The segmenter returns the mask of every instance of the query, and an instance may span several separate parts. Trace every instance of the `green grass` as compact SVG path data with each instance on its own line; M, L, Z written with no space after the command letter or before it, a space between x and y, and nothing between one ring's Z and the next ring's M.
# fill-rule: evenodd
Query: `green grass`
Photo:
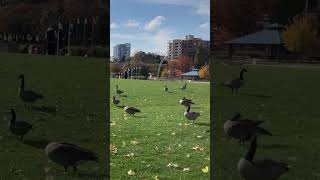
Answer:
M123 109L110 104L111 116L111 143L117 148L117 152L111 152L111 179L153 179L157 176L161 179L209 179L209 173L205 173L201 170L210 164L209 158L210 154L209 143L210 133L208 132L210 124L209 123L210 106L209 83L189 83L187 90L183 91L178 88L185 82L153 81L111 79L111 97L115 95L115 84L119 84L119 89L124 91L128 97L116 97L121 100L121 104L139 108L142 112L135 117L131 117L126 114ZM202 116L197 119L194 125L184 118L183 114L186 110L185 106L180 105L179 101L182 97L191 98L196 102L191 111L200 112ZM197 145L204 148L203 152L191 149ZM129 177L128 172L130 169L137 174ZM178 167L166 167L170 163L178 164ZM170 92L164 92L163 88L166 83ZM183 171L184 168L189 168L189 171Z
M57 179L61 180L86 179L103 179L103 175L106 174L106 130L105 126L106 92L106 71L105 60L101 59L74 57L37 56L10 54L0 54L0 82L1 86L0 103L0 115L1 119L0 128L0 179L27 179L31 180L40 179ZM68 174L64 174L64 168L53 163L49 162L43 147L46 143L52 141L65 142L74 143L92 150L96 152L101 160L99 164L92 162L85 163L79 166L79 173L73 173L71 167ZM41 101L34 104L37 108L45 107L54 111L42 111L31 109L26 109L20 100L17 96L18 84L18 77L22 72L25 76L26 80L26 89L31 89L42 93L45 98ZM25 120L33 124L34 129L25 136L25 141L21 142L8 131L7 124L11 115L6 112L9 107L16 108L17 118ZM54 112L57 103L58 111Z
M228 140L222 128L224 121L231 117L237 112L241 112L243 116L255 119L259 119L267 121L262 125L275 135L271 137L262 137L258 138L258 148L256 154L256 158L270 158L288 163L292 168L288 173L282 176L281 180L320 179L320 170L319 166L320 156L319 122L320 112L319 110L320 88L319 80L320 68L302 67L275 67L277 66L248 65L245 77L247 83L245 87L241 89L239 95L231 95L231 89L215 86L212 93L213 95L215 110L213 114L214 120L215 135L214 144L214 178L227 180L240 179L237 169L238 160L247 152L248 144L244 146L237 143L237 141ZM237 66L214 65L214 82L218 83L222 81L238 77L241 67Z

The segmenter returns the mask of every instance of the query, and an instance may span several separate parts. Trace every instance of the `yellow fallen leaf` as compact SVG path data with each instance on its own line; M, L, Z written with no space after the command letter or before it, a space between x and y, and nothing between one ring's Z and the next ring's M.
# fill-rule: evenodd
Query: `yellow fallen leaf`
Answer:
M166 166L169 167L174 167L174 168L178 167L178 164L176 164L172 162L171 162Z
M135 176L136 174L134 171L130 169L128 172L128 175L131 176Z
M201 145L197 145L191 149L194 149L192 150L200 151L204 151L204 147L199 146Z
M184 171L189 171L190 170L189 166L188 168L184 168L183 171L186 172Z
M160 179L158 175L154 177L154 180L160 180Z
M139 142L135 140L131 141L132 144L137 145Z
M203 174L204 173L208 173L209 169L207 165L206 167L202 169Z
M130 153L130 154L123 155L126 157L130 157L134 156L134 153Z

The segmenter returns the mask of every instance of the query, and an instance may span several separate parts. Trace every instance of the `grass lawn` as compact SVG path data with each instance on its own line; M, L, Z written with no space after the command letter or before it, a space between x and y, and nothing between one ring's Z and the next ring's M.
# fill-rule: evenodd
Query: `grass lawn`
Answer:
M188 88L184 91L179 89L185 82L161 81L127 80L112 79L110 87L110 97L116 95L115 90L115 84L119 85L119 89L125 91L126 97L115 96L121 101L121 105L133 106L138 108L143 112L133 117L131 117L125 113L123 109L116 106L111 103L110 107L111 115L111 179L157 179L156 177L163 179L209 179L209 172L205 173L201 170L210 164L209 158L210 154L209 142L210 134L208 131L210 127L209 121L210 107L209 83L188 83ZM199 117L194 124L185 119L183 114L186 110L185 106L180 105L179 100L183 97L192 98L195 103L190 111L200 112L202 116ZM164 87L165 83L168 87L170 92L164 92ZM128 171L133 175L129 177Z
M0 103L1 101L0 114L1 119L0 128L0 179L27 179L31 180L42 179L74 180L77 179L102 179L106 173L106 139L105 117L106 101L106 69L105 60L101 59L73 57L36 56L28 55L6 54L0 54L0 82L1 86ZM52 162L49 162L44 150L45 145L50 141L67 142L77 144L92 150L96 152L101 160L99 164L92 162L85 163L79 166L79 172L74 174L71 167L68 174L64 174L64 168ZM23 143L19 140L8 131L7 125L11 116L7 111L8 108L15 108L17 115L17 119L25 120L33 124L34 129L26 135ZM26 86L27 90L31 89L40 92L44 95L44 99L34 104L35 108L31 109L26 109L23 104L17 96L18 88L18 77L22 72L25 76Z
M320 179L320 169L319 165L320 157L320 147L319 122L320 112L319 110L320 88L319 80L320 68L302 67L283 67L256 65L246 65L248 72L244 75L247 83L239 92L239 95L231 95L231 89L216 86L212 93L214 101L215 111L213 115L215 124L214 154L214 178L228 180L241 179L237 170L237 165L238 161L247 151L249 144L241 145L236 141L228 140L222 128L224 121L233 116L236 112L240 112L245 117L267 121L262 125L275 135L270 137L265 136L258 138L258 146L256 154L256 158L270 158L287 163L291 166L291 170L286 174L282 176L282 180ZM218 83L222 81L239 77L240 66L216 65L214 67L214 82Z

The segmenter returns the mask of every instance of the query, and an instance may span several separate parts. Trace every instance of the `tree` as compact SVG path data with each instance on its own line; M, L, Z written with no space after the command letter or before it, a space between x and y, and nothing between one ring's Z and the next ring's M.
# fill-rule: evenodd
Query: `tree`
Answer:
M209 66L210 65L204 65L206 66L202 66L200 70L198 72L200 78L209 80L210 79Z
M319 47L319 38L317 38L317 30L313 24L313 23L309 17L302 15L297 15L290 24L286 26L286 30L283 33L283 37L285 44L285 46L289 51L302 54L303 55L310 55L320 50Z
M193 59L191 57L185 56L180 56L176 59L177 63L177 69L181 71L181 72L185 72L190 71L190 70L194 65Z
M205 47L204 49L203 45L199 44L197 47L197 49L194 60L194 64L195 68L198 68L206 64L206 62L209 58L209 52Z

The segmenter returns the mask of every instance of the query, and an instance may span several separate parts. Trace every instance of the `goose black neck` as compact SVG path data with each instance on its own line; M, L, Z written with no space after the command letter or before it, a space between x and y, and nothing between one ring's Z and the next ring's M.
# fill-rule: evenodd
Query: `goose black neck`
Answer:
M232 121L234 121L240 118L241 114L240 116L240 113L236 114L231 120Z
M21 83L20 87L23 91L24 89L25 83L24 76L19 77L21 78Z
M115 96L113 96L113 100L115 100Z
M16 115L14 110L12 108L11 113L12 117L11 122L15 122L16 118Z
M189 113L191 106L188 106L187 112Z
M243 80L244 80L243 73L244 75L245 70L243 70L245 69L241 70L240 75L240 79Z
M256 152L257 144L257 138L256 135L250 145L249 149L245 157L245 159L251 162L253 161L254 156Z

